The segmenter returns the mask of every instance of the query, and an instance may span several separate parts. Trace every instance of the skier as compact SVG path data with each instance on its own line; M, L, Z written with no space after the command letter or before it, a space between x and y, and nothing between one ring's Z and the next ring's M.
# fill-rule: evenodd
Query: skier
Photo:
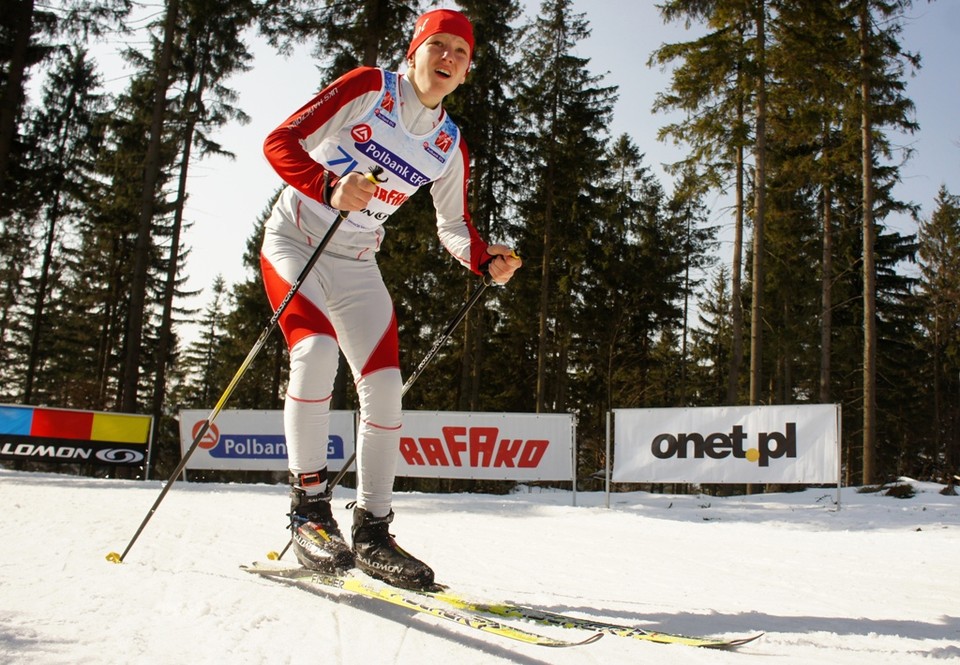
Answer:
M392 498L401 424L401 392L397 325L392 303L375 260L389 215L421 187L430 183L440 242L463 266L500 284L507 283L522 262L509 247L484 242L471 223L465 199L469 165L467 149L457 126L444 111L441 101L464 81L472 60L474 41L470 20L456 10L430 10L416 20L404 74L362 66L336 80L269 134L263 146L267 160L287 184L271 211L261 249L261 266L268 299L275 310L339 213L346 216L279 322L289 348L290 374L284 408L284 425L289 460L293 549L302 566L324 572L356 567L394 585L410 588L430 587L435 577L431 568L399 547L388 530L393 519ZM346 542L332 513L326 462L330 404L338 363L338 347L342 349L353 375L359 399L360 417L357 440L358 484L352 524L352 549Z

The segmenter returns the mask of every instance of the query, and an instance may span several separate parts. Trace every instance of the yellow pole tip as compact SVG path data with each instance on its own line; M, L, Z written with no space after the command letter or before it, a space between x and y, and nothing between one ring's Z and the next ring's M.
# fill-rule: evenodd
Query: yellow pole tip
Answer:
M272 561L279 560L279 554L275 551L271 551L266 554L268 559Z
M113 563L117 563L118 564L123 562L119 554L115 552L111 552L106 555L106 560Z

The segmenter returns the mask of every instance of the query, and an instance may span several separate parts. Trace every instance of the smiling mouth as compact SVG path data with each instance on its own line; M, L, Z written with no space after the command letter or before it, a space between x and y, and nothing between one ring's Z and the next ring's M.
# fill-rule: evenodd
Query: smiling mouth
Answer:
M436 74L442 77L443 78L449 78L453 75L448 70L439 68L434 70Z

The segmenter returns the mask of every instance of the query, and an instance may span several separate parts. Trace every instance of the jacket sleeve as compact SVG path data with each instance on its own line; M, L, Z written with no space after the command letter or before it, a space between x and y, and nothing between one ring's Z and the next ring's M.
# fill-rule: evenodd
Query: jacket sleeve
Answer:
M482 274L484 266L492 257L487 251L488 244L483 240L471 222L467 203L468 199L467 190L469 179L469 158L466 143L461 137L458 150L444 175L432 184L431 193L436 211L438 236L443 246L463 265L478 274Z
M325 185L332 187L336 179L323 166L311 157L310 152L325 139L332 136L351 121L361 116L378 96L383 80L382 71L376 68L363 67L349 72L322 90L311 100L268 134L263 144L264 156L282 179L303 194L325 204Z

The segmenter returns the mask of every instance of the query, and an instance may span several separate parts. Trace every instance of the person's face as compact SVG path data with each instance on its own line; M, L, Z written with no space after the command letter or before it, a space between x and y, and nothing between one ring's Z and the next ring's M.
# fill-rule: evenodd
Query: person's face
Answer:
M414 53L410 64L411 80L422 103L430 108L434 108L441 103L444 97L454 91L465 79L470 63L470 49L468 43L461 37L447 33L438 33L431 36L419 46Z

